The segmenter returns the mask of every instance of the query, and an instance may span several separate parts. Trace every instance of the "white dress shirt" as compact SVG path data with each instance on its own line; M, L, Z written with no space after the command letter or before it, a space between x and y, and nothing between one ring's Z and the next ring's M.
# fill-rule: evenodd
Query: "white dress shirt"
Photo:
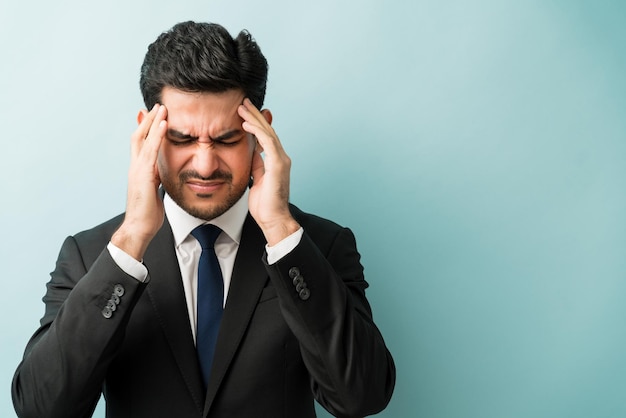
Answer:
M198 264L202 249L199 243L190 233L196 227L206 223L214 224L222 230L215 243L215 250L220 266L224 283L224 305L226 304L233 268L241 237L244 222L248 213L248 189L238 202L222 215L208 222L192 216L174 202L167 193L164 197L164 209L173 233L176 254L180 268L193 337L195 341L197 317L197 300ZM142 264L110 242L107 247L113 259L125 272L141 281L145 281L148 274L147 268ZM272 247L266 245L268 263L273 264L288 253L299 244L303 231L301 227L300 229Z

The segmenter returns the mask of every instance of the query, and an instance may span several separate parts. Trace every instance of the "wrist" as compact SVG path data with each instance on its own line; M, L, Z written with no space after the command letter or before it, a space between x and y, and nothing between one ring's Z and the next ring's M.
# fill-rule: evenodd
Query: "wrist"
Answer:
M142 260L145 252L151 240L143 234L139 233L123 223L114 233L111 239L111 243L138 261Z
M294 233L299 230L301 226L296 220L291 217L283 219L261 225L259 225L265 237L266 241L269 246L273 246Z

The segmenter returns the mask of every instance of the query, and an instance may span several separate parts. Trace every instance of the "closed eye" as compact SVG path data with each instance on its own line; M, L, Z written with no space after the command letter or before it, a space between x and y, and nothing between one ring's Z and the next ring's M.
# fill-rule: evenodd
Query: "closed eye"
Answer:
M234 146L238 144L243 138L245 136L242 134L240 135L227 138L217 138L212 140L213 143L217 145L227 146Z
M231 146L235 145L241 141L244 137L244 132L238 129L236 130L232 130L225 133L214 138L210 138L213 143L226 146Z
M214 138L209 136L209 142L214 145L219 145L228 147L237 145L239 143L244 139L245 133L241 130L233 130L225 133ZM199 140L199 138L189 134L185 134L179 131L172 129L168 129L166 137L169 142L176 146L181 146L193 144Z
M196 142L198 140L194 139L189 139L185 140L176 138L167 137L167 140L175 146L183 146L192 144Z
M199 139L194 136L177 131L173 129L168 129L166 139L174 145L180 146L181 145L188 145L193 143Z

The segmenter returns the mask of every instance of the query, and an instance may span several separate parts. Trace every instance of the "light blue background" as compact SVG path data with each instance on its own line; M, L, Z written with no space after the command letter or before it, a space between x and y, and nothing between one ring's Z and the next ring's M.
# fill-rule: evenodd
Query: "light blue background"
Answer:
M626 227L626 5L620 1L419 1L249 1L16 1L0 0L0 96L2 205L0 218L3 297L0 306L2 356L0 362L0 417L14 416L9 393L10 380L27 341L43 312L42 296L63 237L110 218L124 209L129 137L141 106L137 73L148 43L176 22L188 19L222 22L232 33L247 27L257 39L271 64L267 105L274 113L276 129L293 160L292 200L301 207L351 227L357 236L370 287L368 295L378 324L398 365L397 388L384 417L472 418L531 417L626 417Z

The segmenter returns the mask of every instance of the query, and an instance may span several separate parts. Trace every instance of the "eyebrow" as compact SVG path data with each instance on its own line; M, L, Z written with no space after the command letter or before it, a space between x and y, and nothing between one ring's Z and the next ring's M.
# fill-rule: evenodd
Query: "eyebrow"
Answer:
M185 134L177 130L173 129L168 129L167 134L170 138L171 137L182 140L197 140L200 138L189 134ZM214 142L218 142L227 140L236 136L242 134L242 130L238 129L227 131L227 132L214 138L209 136L209 139Z

